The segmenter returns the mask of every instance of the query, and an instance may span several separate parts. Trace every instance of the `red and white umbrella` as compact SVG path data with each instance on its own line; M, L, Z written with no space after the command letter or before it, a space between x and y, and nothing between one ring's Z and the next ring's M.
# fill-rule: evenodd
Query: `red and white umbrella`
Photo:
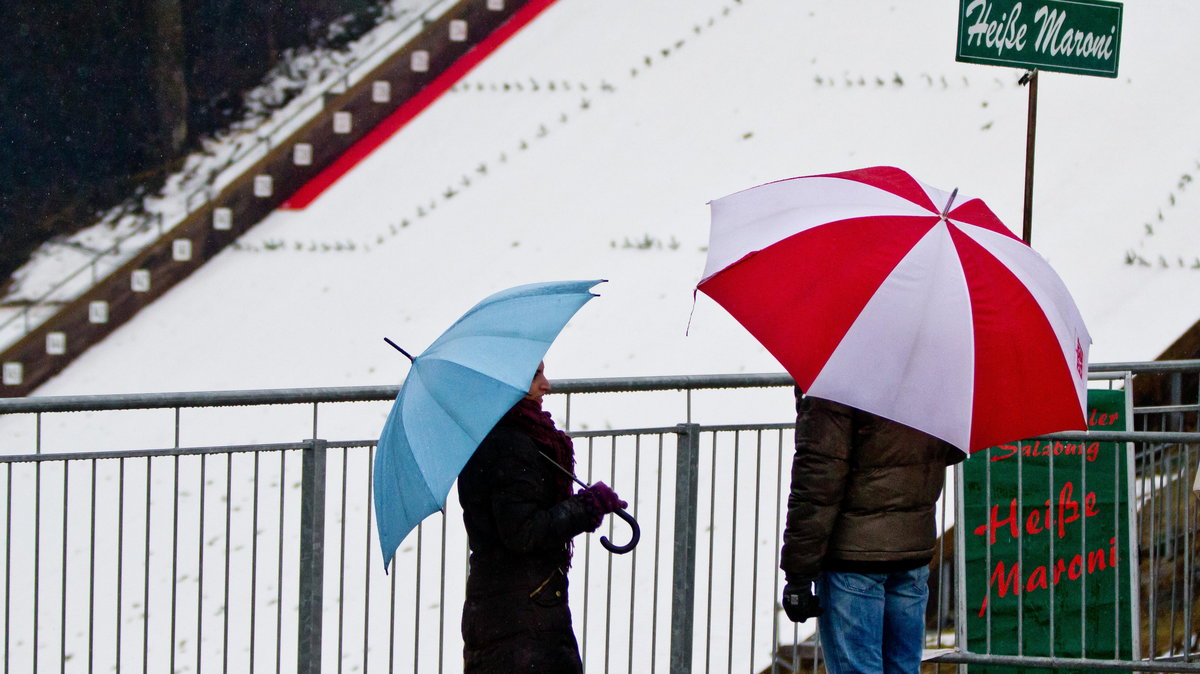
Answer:
M863 409L939 437L967 452L1055 431L1085 429L1087 358L1091 338L1064 283L1042 257L1011 233L982 201L926 186L896 167L874 167L849 172L793 178L761 185L713 201L708 260L698 289L717 301L772 353L807 394Z

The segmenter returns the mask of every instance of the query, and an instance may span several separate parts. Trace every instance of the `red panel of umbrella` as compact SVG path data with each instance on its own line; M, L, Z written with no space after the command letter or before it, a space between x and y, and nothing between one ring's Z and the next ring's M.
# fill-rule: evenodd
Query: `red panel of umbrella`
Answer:
M841 402L894 420L943 439L966 451L1056 431L1085 429L1087 354L1091 339L1067 287L1043 258L1009 231L982 201L926 186L898 168L874 167L847 172L794 178L761 185L713 201L708 260L698 289L718 302L774 355L806 394Z

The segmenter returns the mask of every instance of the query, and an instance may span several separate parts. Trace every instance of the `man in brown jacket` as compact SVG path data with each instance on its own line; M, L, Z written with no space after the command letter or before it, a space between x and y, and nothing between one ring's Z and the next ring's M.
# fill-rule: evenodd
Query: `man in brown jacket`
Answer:
M820 615L820 634L829 674L856 672L918 673L924 640L924 615L928 594L927 582L937 534L935 508L943 487L946 467L965 459L964 454L950 444L901 424L836 402L806 397L797 389L797 424L787 517L780 563L786 579L782 604L788 618L798 622Z

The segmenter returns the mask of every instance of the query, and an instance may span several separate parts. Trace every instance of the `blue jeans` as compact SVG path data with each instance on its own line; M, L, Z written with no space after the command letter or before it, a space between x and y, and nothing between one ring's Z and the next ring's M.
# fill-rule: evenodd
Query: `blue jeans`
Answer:
M873 674L918 674L924 642L924 617L928 594L929 568L924 566L913 570L883 574L866 574L835 572L824 572L818 577L816 585L823 611L819 619L820 638L828 674L868 673Z

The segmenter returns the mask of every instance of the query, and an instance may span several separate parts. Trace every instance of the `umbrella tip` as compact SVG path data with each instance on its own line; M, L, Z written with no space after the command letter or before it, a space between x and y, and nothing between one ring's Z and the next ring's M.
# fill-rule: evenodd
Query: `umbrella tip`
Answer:
M411 361L409 362L416 362L412 355L385 336L383 340L393 347L405 356Z
M958 192L958 188L955 188L952 192L946 204L941 213L941 219L944 220L946 219L947 215L950 210Z

